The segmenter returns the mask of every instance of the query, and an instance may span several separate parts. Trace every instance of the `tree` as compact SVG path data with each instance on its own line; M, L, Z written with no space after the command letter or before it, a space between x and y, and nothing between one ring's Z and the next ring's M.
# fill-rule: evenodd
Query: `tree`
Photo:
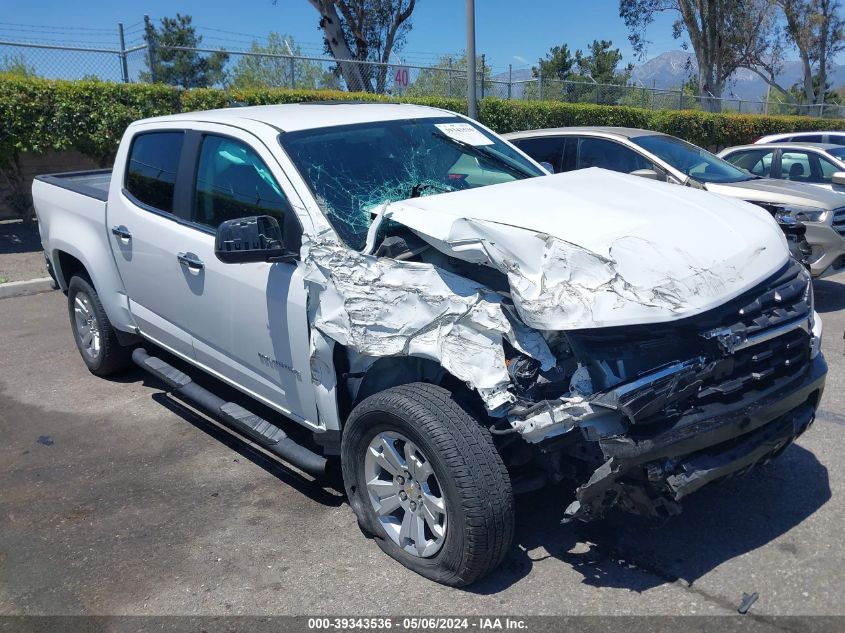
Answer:
M775 0L784 13L788 37L798 50L799 56L802 65L804 101L809 104L821 104L825 102L826 91L831 62L836 55L845 49L845 23L841 15L841 6L838 0Z
M141 73L141 81L158 82L187 88L206 87L222 83L226 77L224 67L228 59L228 54L221 52L216 52L209 55L202 55L194 50L182 50L198 48L202 41L202 36L196 34L196 29L192 25L192 17L176 13L176 18L162 17L158 30L149 20L145 26L145 39L151 55L146 64L150 71Z
M598 83L623 85L627 83L633 70L633 65L629 63L622 70L618 68L622 61L623 57L619 49L612 48L612 41L594 40L589 47L589 54L585 54L580 50L576 51L575 62L580 75L591 78Z
M567 43L560 46L555 46L551 48L545 59L540 59L537 66L532 67L532 75L536 78L552 79L565 80L571 79L576 61L570 52Z
M439 59L434 67L424 69L419 72L415 81L408 88L406 93L410 96L465 96L467 91L467 59L465 54L459 57L444 56ZM492 78L490 65L484 65L484 77L485 87L489 87ZM482 68L482 57L478 55L476 63L477 70Z
M4 54L0 63L0 75L4 75L24 78L36 76L36 71L34 67L27 63L25 58L21 54L8 56Z
M643 56L648 43L645 37L645 32L658 13L669 12L676 14L677 18L673 25L673 36L680 39L685 33L694 52L698 69L698 90L706 110L715 111L720 109L719 101L727 80L739 67L745 67L747 60L757 56L767 47L770 34L767 30L772 26L770 0L620 0L620 14L629 30L629 39L637 52Z
M292 87L313 89L326 88L338 88L337 78L331 71L323 69L318 62L293 58L302 54L301 49L290 36L283 36L276 32L269 32L266 45L262 45L254 40L250 47L250 55L242 55L231 72L231 85L238 89L265 87Z
M760 76L776 91L794 104L818 105L826 102L831 96L828 89L828 76L832 59L845 48L845 23L841 15L841 6L839 0L769 0L774 13L768 18L774 22L766 45L752 52L745 66ZM802 69L802 80L798 86L787 87L778 83L778 77L782 69L785 51L797 48Z
M537 66L532 67L532 73L535 78L543 80L542 99L556 99L574 102L614 103L624 96L616 89L610 89L595 84L612 84L623 85L627 83L633 69L631 64L620 70L619 65L622 61L622 53L617 49L613 49L611 41L595 40L589 45L587 53L579 49L572 55L567 44L552 47L544 60L540 59ZM539 81L525 86L525 98L540 98Z
M308 0L320 15L319 23L327 50L338 62L338 70L349 90L355 91L384 92L387 75L387 65L394 50L400 50L411 27L410 19L417 0ZM369 65L352 63L345 60L379 62L381 65L374 73Z

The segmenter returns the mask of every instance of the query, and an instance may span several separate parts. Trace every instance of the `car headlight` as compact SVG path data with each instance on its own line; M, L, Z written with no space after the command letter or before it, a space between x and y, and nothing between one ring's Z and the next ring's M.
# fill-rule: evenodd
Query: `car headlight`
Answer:
M820 353L822 340L823 328L821 319L814 309L814 292L812 282L808 275L808 282L805 290L804 299L809 304L809 326L811 339L810 340L810 356L812 360Z
M776 220L780 221L784 218L788 218L800 222L822 222L826 221L828 213L827 209L797 205L782 205L777 210L775 214Z

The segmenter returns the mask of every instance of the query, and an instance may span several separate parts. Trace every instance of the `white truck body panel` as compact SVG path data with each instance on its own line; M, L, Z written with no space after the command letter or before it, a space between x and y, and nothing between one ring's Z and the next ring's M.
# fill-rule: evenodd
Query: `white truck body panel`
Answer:
M76 258L84 265L96 287L103 289L102 303L112 323L119 329L129 332L134 331L135 321L129 309L128 300L111 253L110 234L105 221L107 203L79 193L59 188L40 180L34 180L33 193L39 220L39 230L45 251L53 266L60 284L65 283L57 253L64 252Z

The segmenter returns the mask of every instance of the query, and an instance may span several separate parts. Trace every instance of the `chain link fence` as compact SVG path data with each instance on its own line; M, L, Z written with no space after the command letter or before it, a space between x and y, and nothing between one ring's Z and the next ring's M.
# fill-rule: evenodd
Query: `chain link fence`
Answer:
M135 32L131 43L113 48L84 47L0 40L0 71L58 79L91 79L131 83L152 80L150 58L182 53L204 55L225 54L225 59L216 86L230 88L270 88L333 89L345 91L364 91L400 96L425 96L462 97L466 95L467 73L458 66L426 66L397 63L386 64L364 61L338 61L333 58L214 48L156 47L151 50ZM492 76L491 70L482 60L476 80L476 92L480 97L491 96L503 99L542 100L613 105L625 105L649 109L694 109L772 115L804 115L828 118L845 118L845 107L837 104L805 105L769 100L750 100L696 96L677 90L541 78L513 80L510 71Z

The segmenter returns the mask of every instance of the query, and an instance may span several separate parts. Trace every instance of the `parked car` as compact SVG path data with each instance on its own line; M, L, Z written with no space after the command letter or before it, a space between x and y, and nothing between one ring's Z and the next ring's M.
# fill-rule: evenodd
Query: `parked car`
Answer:
M845 146L833 144L784 142L768 144L762 147L758 145L746 145L727 148L717 155L735 165L760 177L782 179L804 184L809 184L840 193L845 193Z
M786 142L800 142L825 143L839 145L845 145L845 132L841 131L807 131L805 132L796 132L767 135L756 140L754 144L764 144Z
M774 216L788 238L793 255L807 264L815 278L845 270L845 199L842 195L806 185L759 177L737 167L705 150L673 136L639 129L604 127L574 127L517 132L504 136L535 159L551 164L555 171L563 172L591 167L597 167L705 190L753 203L764 208Z
M71 329L83 361L94 375L110 376L133 362L158 378L174 395L316 478L339 456L347 497L363 531L400 563L442 584L465 585L489 573L506 556L514 533L514 494L555 482L572 481L575 498L564 510L569 519L594 520L613 507L660 518L679 512L681 499L708 483L744 472L782 452L814 419L827 374L809 273L790 256L783 235L769 213L744 202L595 169L553 176L489 129L450 111L409 105L316 103L239 108L165 116L131 123L121 141L112 170L41 176L32 185L43 246L67 299ZM230 402L192 379L206 372L244 393ZM282 429L301 424L295 440ZM255 402L275 412L258 417ZM180 370L163 350L187 363Z

